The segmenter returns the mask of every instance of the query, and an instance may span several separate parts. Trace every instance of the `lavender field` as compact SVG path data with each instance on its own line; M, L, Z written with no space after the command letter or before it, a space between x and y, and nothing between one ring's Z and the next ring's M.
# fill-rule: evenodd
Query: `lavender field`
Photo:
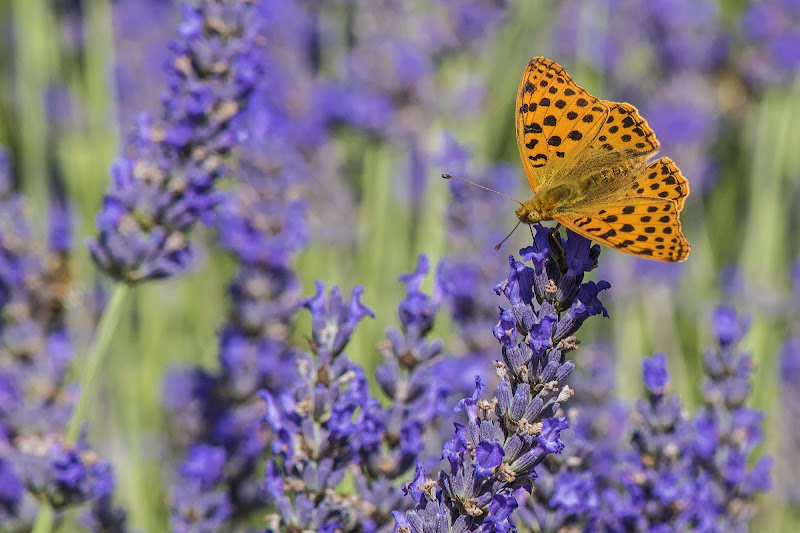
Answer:
M149 532L538 533L795 532L800 524L800 0L187 0L7 0L0 7L0 532ZM692 253L684 263L656 262L599 245L553 222L520 227L496 250L518 221L513 211L532 196L514 136L519 79L535 55L554 59L592 96L637 107L692 189L679 216ZM442 179L443 172L501 193Z

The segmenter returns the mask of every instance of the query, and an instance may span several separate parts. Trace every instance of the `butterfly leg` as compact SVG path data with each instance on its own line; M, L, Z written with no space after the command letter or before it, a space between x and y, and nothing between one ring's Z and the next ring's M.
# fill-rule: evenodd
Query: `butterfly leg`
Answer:
M567 272L568 268L566 263L565 252L558 234L561 224L559 222L550 232L548 236L548 240L552 249L556 249L558 254L558 260L559 268L564 275Z

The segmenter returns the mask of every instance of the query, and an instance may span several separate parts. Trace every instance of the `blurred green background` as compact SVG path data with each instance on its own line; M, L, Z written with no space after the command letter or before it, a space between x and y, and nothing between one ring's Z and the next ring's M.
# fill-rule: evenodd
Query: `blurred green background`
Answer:
M753 315L753 326L746 342L756 361L753 404L767 414L765 453L779 454L781 440L797 421L783 419L777 361L781 344L797 327L798 302L790 278L792 263L800 250L798 203L800 196L800 84L791 80L767 84L750 84L739 68L749 49L740 24L749 2L730 0L718 2L715 23L726 30L728 55L699 82L677 83L677 99L694 100L700 91L712 110L697 119L714 122L706 140L685 146L675 142L661 151L682 166L692 188L681 220L693 250L687 264L653 267L629 256L603 249L600 274L613 283L604 299L612 319L591 321L582 331L582 343L608 346L616 358L619 394L629 399L640 395L640 357L663 350L669 357L674 389L689 407L698 400L703 348L711 343L709 312L721 302ZM25 195L32 222L44 236L43 214L55 190L63 188L76 217L71 318L76 331L87 331L93 318L81 309L83 301L107 282L98 276L84 246L108 183L108 169L131 126L132 105L158 108L159 68L147 60L172 35L177 6L168 2L83 1L80 29L71 28L70 2L53 0L1 0L0 141L15 157L18 185ZM165 514L167 468L160 462L167 455L161 436L166 425L160 402L161 380L167 367L185 364L216 365L216 332L227 312L226 286L235 268L230 257L208 245L201 267L184 277L139 286L126 301L124 319L115 333L92 417L91 439L116 464L120 498L131 513L131 525L150 531L158 530ZM541 54L561 62L581 86L603 99L631 101L648 118L648 95L663 88L665 66L650 62L629 48L618 54L624 58L605 70L591 60L603 31L620 31L621 2L512 1L509 17L494 37L479 48L441 62L435 80L444 92L466 73L486 82L485 103L480 114L437 116L430 120L431 143L438 131L447 130L471 150L470 164L475 170L505 160L519 168L518 200L530 198L514 139L514 99L520 75L531 57ZM311 294L315 278L339 285L347 292L357 283L366 286L364 301L376 311L377 319L363 323L349 352L367 367L375 367L375 346L387 325L396 323L395 308L404 291L395 276L413 269L418 253L427 253L433 262L450 254L447 212L451 186L436 177L449 168L431 168L420 207L412 211L395 193L406 185L404 148L341 133L341 148L354 163L345 183L355 202L355 211L340 218L350 236L344 243L315 237L338 206L321 200L313 206L311 243L296 261L305 294ZM776 490L762 502L758 528L768 531L796 531L800 519L782 492L781 460L776 461ZM566 17L584 39L566 56L556 31ZM124 69L141 77L124 109L119 106L118 75ZM501 235L515 223L513 203L483 222ZM529 240L528 230L518 231L497 255L499 265ZM452 324L443 315L436 332L449 347L459 344ZM697 158L712 162L713 168L702 181L688 171ZM66 95L69 120L52 118L61 94ZM297 343L303 345L308 325L302 316L295 327ZM213 240L200 228L195 235L200 242ZM630 31L648 33L633 18ZM91 339L77 338L79 355ZM84 44L71 44L77 30ZM140 24L126 17L145 16ZM492 291L493 283L475 290Z

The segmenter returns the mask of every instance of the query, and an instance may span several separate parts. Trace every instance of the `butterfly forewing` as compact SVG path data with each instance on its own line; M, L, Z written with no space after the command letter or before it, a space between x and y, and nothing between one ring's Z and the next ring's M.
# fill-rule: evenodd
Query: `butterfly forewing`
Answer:
M562 179L576 163L583 152L588 148L608 116L608 107L604 102L592 96L576 84L560 65L543 57L537 57L530 62L522 78L518 91L516 127L518 147L529 183L534 193L538 192L543 185Z
M588 155L592 157L604 155L612 155L618 160L650 155L656 152L660 146L654 132L635 107L627 103L604 102L609 108L609 114L591 145Z
M631 190L635 196L675 201L679 213L683 208L685 200L689 193L689 186L688 182L676 165L670 158L664 157L653 162L643 169L631 186Z

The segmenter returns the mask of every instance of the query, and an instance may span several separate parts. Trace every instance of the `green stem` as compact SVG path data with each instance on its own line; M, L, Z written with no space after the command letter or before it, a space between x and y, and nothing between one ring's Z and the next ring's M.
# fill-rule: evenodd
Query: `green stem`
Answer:
M53 508L46 501L42 501L32 532L33 533L49 533L52 531L55 515Z
M100 319L95 339L86 356L82 369L80 382L81 386L81 392L74 409L65 436L67 442L75 442L79 436L82 425L86 420L90 400L93 396L94 383L115 329L120 319L121 305L129 290L129 286L119 281L115 286L110 300Z
M35 206L46 206L46 168L43 155L44 143L47 136L47 122L43 95L47 87L54 62L52 52L52 28L47 3L43 0L15 0L12 4L12 12L16 41L14 49L14 55L18 101L17 129L19 137L19 160L20 174L23 178L21 185L28 201Z
M119 321L121 305L129 289L128 285L121 283L117 283L108 305L104 311L99 322L95 339L86 356L82 369L81 382L82 390L72 414L65 436L65 441L73 443L77 440L83 423L86 419L89 401L93 396L94 383L116 326ZM51 505L42 500L32 533L50 533L53 528L55 513Z

